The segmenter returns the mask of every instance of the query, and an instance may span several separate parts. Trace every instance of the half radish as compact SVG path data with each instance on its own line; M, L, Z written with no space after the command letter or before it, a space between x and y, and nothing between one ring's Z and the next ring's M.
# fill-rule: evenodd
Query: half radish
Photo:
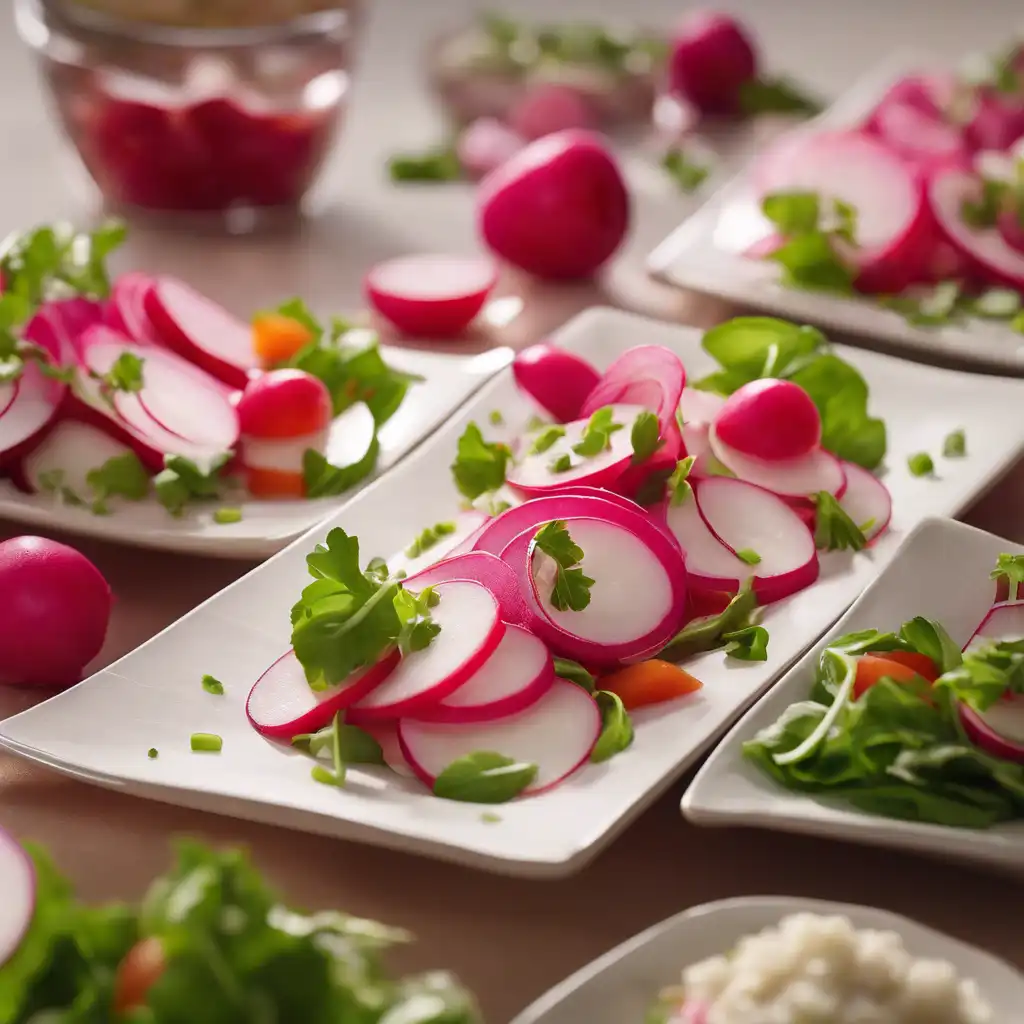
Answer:
M25 850L7 833L0 829L0 890L5 895L0 904L0 969L4 966L16 953L33 920L36 904L36 873L31 860Z
M399 662L398 651L393 651L372 667L355 672L344 682L321 691L315 691L309 686L303 667L292 650L274 662L253 686L247 698L246 712L250 722L262 735L287 739L299 734L317 731L330 723L334 716L374 689L392 672Z
M777 461L769 461L742 454L723 442L713 425L709 433L709 441L713 455L739 479L757 485L785 498L808 498L823 490L840 498L847 485L841 463L835 456L820 447L801 457Z
M992 606L964 649L965 652L995 642L1018 640L1024 638L1024 601L1006 601Z
M252 373L259 371L260 363L254 348L252 330L250 326L184 283L172 277L159 277L144 295L144 308L160 340L167 346L228 385L240 389L245 387Z
M490 521L490 517L474 509L459 512L451 521L452 532L438 537L435 543L419 554L409 554L416 549L411 546L397 553L386 562L392 575L402 572L411 576L448 557L469 539L477 535L483 526Z
M442 255L416 255L391 260L374 267L364 279L364 292L373 308L403 333L417 337L436 338L460 334L476 318L497 282L497 272L493 263L484 259Z
M403 755L415 773L431 789L438 776L454 761L478 751L494 751L521 762L536 764L538 771L533 783L524 791L524 795L540 793L558 784L587 762L602 729L601 715L594 699L576 684L556 679L547 694L529 708L515 715L486 724L459 725L406 720L399 722L398 733Z
M416 717L435 722L466 723L491 721L517 713L531 706L550 689L555 677L552 657L544 643L532 634L518 626L506 625L504 636L498 646L480 669L448 697Z
M867 470L856 464L842 461L842 467L847 485L839 502L842 508L862 531L866 539L871 542L888 528L892 513L892 499L884 483Z
M501 641L505 628L500 618L498 602L485 587L475 582L456 581L436 584L435 591L440 600L432 612L433 620L442 628L425 649L404 654L387 679L351 708L349 720L354 724L417 713L447 697L479 670Z
M582 484L592 487L605 487L613 484L629 468L633 453L631 429L638 415L646 410L641 405L612 405L613 422L620 427L608 436L608 447L595 456L578 455L572 449L582 441L589 424L589 416L566 424L564 435L541 453L522 455L508 471L508 484L528 496L544 496L557 492L565 485ZM558 470L559 460L566 460L569 468ZM531 438L527 437L524 443L531 444Z
M549 344L539 343L520 350L513 362L513 373L517 386L558 422L566 423L579 418L587 398L600 383L601 377L596 369L579 356Z

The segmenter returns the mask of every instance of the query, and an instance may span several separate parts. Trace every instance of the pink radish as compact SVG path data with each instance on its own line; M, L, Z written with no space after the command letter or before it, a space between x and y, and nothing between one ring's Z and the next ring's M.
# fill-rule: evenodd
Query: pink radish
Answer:
M997 221L997 226L999 233L1006 245L1019 254L1024 255L1024 213L1019 209L1006 209L1000 214Z
M968 737L979 747L993 755L1014 762L1024 764L1024 697L1018 695L1009 699L999 700L983 712L976 711L966 705L960 704L960 718Z
M595 498L618 506L629 511L643 515L647 515L647 510L636 502L631 499L613 491L584 485L578 485L559 489L558 497L576 497Z
M967 166L970 156L962 130L908 102L889 100L882 103L876 110L869 124L871 130L895 152L907 160L928 170L941 166Z
M684 451L683 439L677 423L672 421L661 435L662 446L646 459L639 463L631 463L626 469L610 486L623 495L631 497L642 495L651 480L665 477L672 472Z
M251 327L183 282L170 277L159 277L144 296L144 308L161 342L220 380L234 388L243 389L252 374L261 368L254 346Z
M399 737L404 757L420 779L432 789L436 779L451 763L476 751L490 750L538 767L537 777L523 795L537 794L551 788L571 775L587 762L602 729L601 715L594 699L576 684L556 679L547 694L529 708L515 715L489 723L465 725L425 722L403 719L399 724Z
M728 398L715 419L714 425L717 436L723 443L739 453L766 461L782 461L806 456L820 444L822 428L820 414L810 397L804 389L790 381L768 378L753 381L740 387Z
M965 130L966 136L973 149L980 150L1006 150L1024 136L1024 103L1014 102L996 91L989 89L980 89L975 92L973 115Z
M439 536L436 542L418 555L408 553L410 548L403 549L387 561L391 573L405 572L409 577L450 556L471 537L477 534L490 519L486 514L475 510L466 510L458 513L451 522L454 529L451 533Z
M528 496L542 496L556 492L564 485L583 484L594 487L610 487L629 468L633 453L631 429L638 415L646 410L640 405L613 405L612 410L614 423L620 428L609 435L607 449L594 456L584 456L574 453L573 448L581 443L589 424L589 417L566 424L563 435L542 452L530 454L531 437L526 438L526 452L508 470L507 481L510 486ZM559 470L554 467L561 465L560 460L568 460L568 468Z
M839 459L820 447L798 458L770 462L740 453L722 441L717 432L717 427L713 426L708 436L713 454L722 464L740 479L757 485L786 498L807 498L823 490L840 498L847 484Z
M106 637L112 604L111 590L97 568L79 552L55 541L31 536L13 538L0 543L0 592L3 596L3 614L0 618L0 683L29 686L66 687L78 682L85 666L99 654Z
M236 404L240 432L244 435L262 439L283 439L315 434L329 429L333 419L332 396L323 381L300 369L279 369L267 372L249 383Z
M31 925L35 913L36 901L36 874L31 859L18 843L6 831L0 830L0 874L4 895L0 908L0 970L14 956Z
M540 83L526 91L511 108L508 119L509 125L518 136L528 140L535 140L561 130L597 128L597 116L592 104L576 89L560 83Z
M982 269L989 281L1024 290L1024 254L1007 244L996 228L975 228L964 220L962 211L965 202L977 200L981 187L980 179L954 169L937 175L931 179L928 191L931 208L942 230L950 242L968 258Z
M679 627L684 616L686 600L686 579L681 554L669 538L648 520L617 509L622 518L609 511L608 518L569 518L565 523L572 539L584 550L583 571L596 581L590 590L590 604L581 611L560 611L551 604L555 567L551 559L533 546L537 528L526 531L510 543L501 556L520 574L522 593L541 616L534 630L559 655L575 659L589 665L610 666L637 657L663 645ZM631 595L626 603L623 594Z
M436 585L435 592L441 600L431 614L441 630L427 648L404 655L387 679L351 708L349 718L352 723L394 718L417 713L447 697L479 670L501 641L505 628L500 618L497 600L486 588L475 582L455 581Z
M1024 637L1024 601L1004 601L995 605L990 609L964 649L966 652L994 642L1019 640Z
M273 737L287 739L303 733L314 732L328 725L337 713L347 708L385 680L399 662L398 651L391 652L374 665L354 673L340 684L317 692L310 687L303 668L293 651L289 651L270 666L251 689L246 704L246 712L250 722L262 734Z
M459 723L488 722L515 714L533 705L549 691L555 679L551 655L543 642L521 627L507 625L504 636L498 646L480 669L449 696L416 717L429 721Z
M55 363L68 364L73 362L80 339L88 329L104 323L105 311L102 304L81 297L47 302L41 305L34 316L25 326L24 337L44 349Z
M694 462L690 471L690 476L694 478L710 475L714 458L710 442L710 428L707 423L685 424L681 429L682 449L685 456L694 457Z
M364 281L364 291L369 302L378 313L405 334L425 338L442 338L457 335L464 331L478 315L497 282L497 271L490 261L477 258L425 254L394 259L378 265L371 270Z
M755 579L755 591L763 602L773 601L806 588L818 578L819 566L813 536L798 514L776 495L740 480L720 477L709 477L693 484L695 502L702 519L715 538L747 567L737 583L750 576Z
M600 375L591 365L579 356L546 343L540 343L521 350L513 360L513 372L517 386L556 420L563 423L577 419L588 396L600 382Z
M735 19L716 11L699 10L688 13L673 36L669 70L670 88L682 95L704 114L736 114L741 112L741 89L757 76L757 57L752 41Z
M486 588L498 603L500 617L503 622L530 630L537 617L528 607L520 592L519 579L515 571L494 554L484 551L472 551L439 562L405 580L405 586L414 592L423 588L456 581L469 581L477 583Z
M396 723L388 722L381 722L361 727L376 739L381 748L382 756L385 763L392 771L404 777L414 778L415 774L409 766L401 750Z
M892 513L892 499L884 483L867 470L858 465L843 461L842 467L846 481L846 487L840 501L841 507L862 530L867 540L872 541L888 528Z
M491 117L484 117L471 122L459 135L456 145L458 159L465 174L473 180L478 180L497 168L521 150L526 144L526 140L503 122Z
M892 86L876 107L876 111L888 104L895 104L908 106L937 120L947 120L963 84L954 73L941 72L918 75L911 75L903 77Z
M690 387L684 387L680 397L679 410L684 425L695 424L710 424L714 422L726 403L726 398L712 392Z
M590 277L613 256L625 238L630 224L630 197L618 163L600 136L579 130L556 132L530 144L486 177L480 184L477 199L479 233L490 250L498 257L536 277L559 280Z
M160 344L160 339L153 326L146 308L146 297L154 286L154 279L148 275L140 272L132 272L120 276L114 283L111 295L111 305L116 314L116 321L129 339L140 344Z

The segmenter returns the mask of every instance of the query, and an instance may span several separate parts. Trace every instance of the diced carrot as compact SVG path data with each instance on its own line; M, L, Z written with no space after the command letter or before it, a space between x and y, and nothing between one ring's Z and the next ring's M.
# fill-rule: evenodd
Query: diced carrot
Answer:
M675 664L655 659L631 665L602 678L600 682L601 689L617 694L628 710L672 700L699 690L703 684L697 679Z
M294 319L280 314L268 313L256 317L252 322L254 351L266 368L271 368L290 359L313 338L311 333L305 325Z
M263 498L304 498L306 490L304 475L300 472L292 472L254 467L249 467L246 472L246 482L248 490L253 496Z
M897 682L909 682L922 675L915 666L893 658L892 654L902 652L888 652L879 655L865 654L857 661L857 670L853 689L854 699L858 698L883 678L889 678ZM934 664L926 658L930 669L934 674Z
M886 659L911 668L928 681L933 683L940 674L937 667L931 658L916 652L899 650L887 652L882 656Z

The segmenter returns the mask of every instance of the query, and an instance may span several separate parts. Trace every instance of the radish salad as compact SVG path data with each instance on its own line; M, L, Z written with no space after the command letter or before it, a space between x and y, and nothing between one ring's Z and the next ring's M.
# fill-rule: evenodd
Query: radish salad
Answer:
M9 240L0 259L0 470L18 489L99 515L109 514L120 504L153 497L176 517L196 506L212 507L214 522L231 523L242 517L237 504L249 498L284 499L318 498L341 494L371 474L378 460L380 428L394 415L417 378L386 365L373 334L337 318L325 327L298 298L244 322L175 277L129 272L110 281L105 259L125 238L122 227L108 224L90 235L45 226Z
M0 830L0 1019L13 1024L47 1021L72 1021L88 1024L140 1021L167 1024L194 1019L216 1024L258 1021L359 1022L363 1024L478 1024L481 1018L471 995L451 975L440 971L396 979L384 968L382 953L412 940L410 933L332 910L311 914L285 905L241 851L216 852L193 841L179 842L175 866L152 884L140 905L87 906L75 899L71 886L43 850L34 845L21 846Z
M983 828L1024 816L1024 554L1001 555L991 576L996 580L996 600L961 652L941 624L919 616L892 632L865 630L836 639L822 652L815 681L807 700L791 705L778 720L744 745L744 756L780 784L798 792L841 800L867 813L954 827Z
M885 426L869 414L867 387L857 371L834 353L817 330L764 318L740 318L708 331L703 343L722 368L689 385L679 356L663 346L630 348L603 373L572 353L545 344L526 349L513 362L517 386L543 414L516 437L490 441L487 435L504 427L500 413L467 425L453 454L452 475L465 504L450 520L421 527L401 553L364 560L357 539L336 528L307 557L311 580L291 611L292 647L254 684L246 706L251 723L263 735L301 747L318 760L312 769L316 781L342 786L348 764L374 762L415 776L440 797L492 804L550 789L591 762L607 760L633 743L631 712L695 693L701 686L679 663L715 648L736 661L764 661L770 639L757 610L815 584L823 552L857 553L887 529L891 513L889 492L873 472L886 454Z
M862 122L848 129L804 129L788 134L760 157L753 173L753 188L765 218L764 234L746 254L780 264L783 283L794 287L874 296L918 326L941 325L968 316L1004 322L1024 334L1024 45L1016 44L1001 55L963 74L922 72L905 75L894 83Z

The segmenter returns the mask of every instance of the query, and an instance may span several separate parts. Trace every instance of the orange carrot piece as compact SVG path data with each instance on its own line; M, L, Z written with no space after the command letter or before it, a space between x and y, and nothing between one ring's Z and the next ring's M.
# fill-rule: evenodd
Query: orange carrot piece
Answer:
M854 699L858 698L883 678L889 678L897 682L910 682L922 674L913 666L891 657L894 652L886 652L878 655L866 654L858 659L856 676L853 689ZM930 659L926 659L933 668Z
M263 498L302 498L306 496L305 480L302 473L251 467L246 470L246 484L249 491L253 496Z
M307 327L298 321L280 314L268 313L256 317L253 321L253 341L254 351L265 367L270 368L290 359L313 338Z
M628 710L672 700L699 690L703 684L676 664L656 659L635 664L619 670L600 680L600 688L617 694Z
M933 660L927 656L916 652L898 651L884 652L883 658L911 668L929 682L934 682L940 674Z

